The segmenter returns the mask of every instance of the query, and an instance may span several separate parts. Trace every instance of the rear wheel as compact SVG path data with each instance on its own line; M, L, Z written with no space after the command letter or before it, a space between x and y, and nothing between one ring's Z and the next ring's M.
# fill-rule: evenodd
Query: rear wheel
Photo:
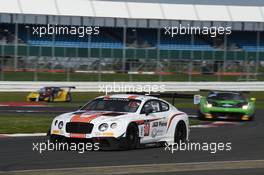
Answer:
M181 142L185 142L187 138L187 131L185 123L182 121L180 121L177 125L175 129L174 138L174 143L179 143L181 140Z
M134 149L138 147L139 143L139 134L137 125L133 123L129 124L126 131L126 135L124 144L120 146L126 149Z

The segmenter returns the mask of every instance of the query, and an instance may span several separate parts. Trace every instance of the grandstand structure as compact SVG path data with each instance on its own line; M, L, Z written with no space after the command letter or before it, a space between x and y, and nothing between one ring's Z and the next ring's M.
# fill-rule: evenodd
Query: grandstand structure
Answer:
M190 82L193 74L231 75L236 73L240 76L246 75L247 79L252 75L257 75L263 66L264 56L264 2L260 0L167 0L39 0L1 0L0 5L0 45L1 67L2 72L6 71L29 70L60 70L90 72L126 72L182 73L188 74ZM179 26L212 27L230 27L232 32L228 34L212 36L200 34L186 34L173 37L166 35L166 27L181 27ZM72 34L44 34L40 36L34 33L34 29L48 26L53 27L65 27L70 28L89 27L89 33L81 37L78 33ZM98 29L99 33L94 34Z

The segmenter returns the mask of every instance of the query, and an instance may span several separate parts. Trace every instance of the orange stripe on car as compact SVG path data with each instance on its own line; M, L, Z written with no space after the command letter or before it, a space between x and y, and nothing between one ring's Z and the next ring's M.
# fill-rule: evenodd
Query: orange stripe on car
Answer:
M169 123L167 128L167 132L169 128L172 122L172 121L175 117L180 115L184 113L178 113L176 114L175 114L170 118Z
M127 99L132 99L130 100L135 99L139 96L132 95L127 97L129 98Z
M72 117L71 122L79 122L88 123L92 121L94 119L98 117L102 114L104 113L97 113L92 115L85 117L87 116L82 116L82 114L79 114Z
M145 122L149 122L147 123L151 122L162 119L163 118L159 118L155 119L147 120L142 120L132 121L139 125L141 125L145 123Z
M142 120L137 120L139 121L133 121L139 125L145 124L143 123L146 121Z
M104 113L97 113L92 115L85 117L87 116L82 116L82 114L74 115L71 120L71 122L77 122L88 123L90 122L94 119L102 115ZM70 133L70 137L73 138L86 138L86 134L72 133Z
M105 95L104 98L104 100L108 100L112 97L109 95Z

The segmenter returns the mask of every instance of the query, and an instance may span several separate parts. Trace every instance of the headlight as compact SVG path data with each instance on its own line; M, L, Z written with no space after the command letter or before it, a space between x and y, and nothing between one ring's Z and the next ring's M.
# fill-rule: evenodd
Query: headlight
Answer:
M115 129L117 127L117 123L113 123L109 126L113 129Z
M58 125L58 128L61 129L62 129L63 125L63 122L61 120Z
M248 109L248 105L244 105L243 104L242 109L246 109L244 110Z
M209 103L205 106L208 108L211 108L212 106L213 105Z
M99 129L99 131L103 132L107 130L108 128L108 124L106 123L104 123L100 125L98 129Z

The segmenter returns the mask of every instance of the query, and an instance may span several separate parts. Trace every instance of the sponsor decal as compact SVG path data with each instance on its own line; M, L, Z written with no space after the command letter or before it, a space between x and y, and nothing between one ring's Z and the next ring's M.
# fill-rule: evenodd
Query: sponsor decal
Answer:
M110 96L106 96L102 99L106 100L117 101L129 101L133 99L123 98L111 98Z
M141 125L139 127L139 137L144 137L144 127L145 126Z
M52 133L53 134L57 135L61 133L60 132L59 130L53 130Z
M163 132L163 130L158 130L160 129L153 128L151 132L151 137L154 138L157 136L161 136Z
M153 127L158 127L159 126L158 122L153 122L152 127L155 128Z
M167 122L165 121L166 122L162 121L158 121L160 122L154 122L152 125L153 129L155 127L166 127L167 126Z
M138 125L142 125L148 122L153 122L154 121L162 119L160 118L156 118L158 119L146 120L138 120L133 122L136 122Z
M161 127L166 127L167 126L167 122L161 121L159 123L160 128Z
M104 136L109 136L110 137L114 136L114 133L112 132L107 132L99 133L101 132L96 132L93 134L97 137Z
M102 133L102 136L113 136L114 135L113 132L106 132Z

